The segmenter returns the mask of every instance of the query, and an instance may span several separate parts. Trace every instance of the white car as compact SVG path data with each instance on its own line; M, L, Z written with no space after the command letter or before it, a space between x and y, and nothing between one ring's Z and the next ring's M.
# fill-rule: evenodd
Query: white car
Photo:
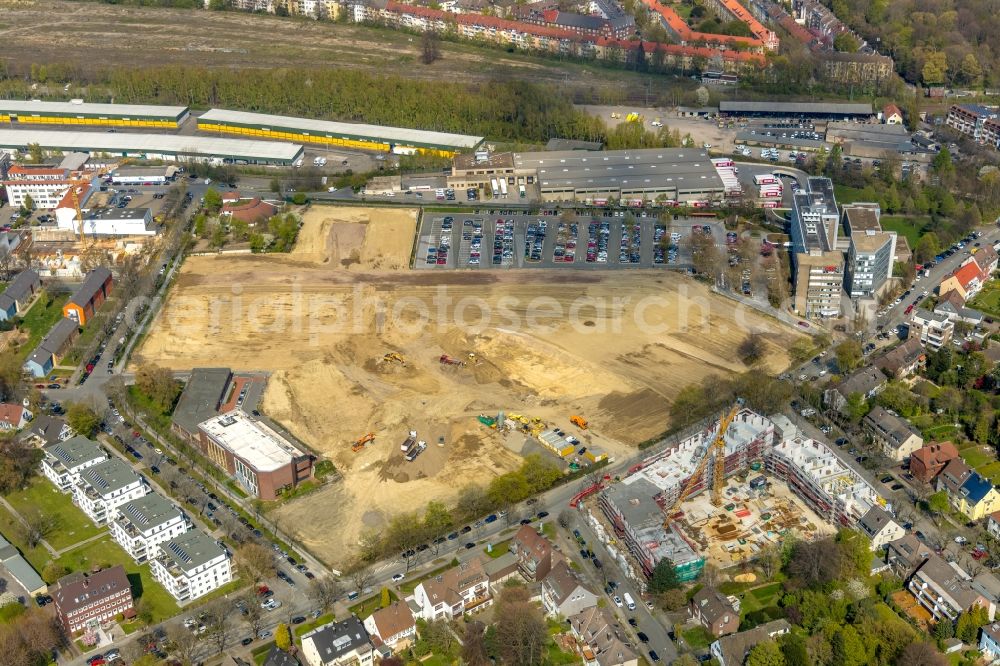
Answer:
M397 583L402 581L405 577L405 575L401 573L396 573L398 574L393 575L391 579L393 582Z
M963 545L967 543L967 539L965 537L961 536L956 536L954 539L955 543L960 544L958 545Z
M622 600L619 596L615 595L613 598L614 603L617 607L622 608L623 604Z
M261 607L266 610L271 611L275 610L280 607L281 607L282 603L274 598L271 598L261 603Z

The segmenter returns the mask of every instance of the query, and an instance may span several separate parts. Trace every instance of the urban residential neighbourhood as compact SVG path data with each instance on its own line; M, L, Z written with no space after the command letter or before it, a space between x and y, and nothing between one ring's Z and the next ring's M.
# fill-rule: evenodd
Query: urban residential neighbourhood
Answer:
M942 5L760 0L529 2L498 0L57 0L5 4L0 23L0 297L0 664L15 666L566 666L984 666L1000 662L1000 61L989 40L1000 20L981 0Z

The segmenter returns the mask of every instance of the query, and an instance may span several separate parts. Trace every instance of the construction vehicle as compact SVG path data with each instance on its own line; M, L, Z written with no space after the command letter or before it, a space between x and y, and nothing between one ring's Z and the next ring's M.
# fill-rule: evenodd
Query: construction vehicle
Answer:
M401 354L394 352L387 353L381 358L380 363L396 362L405 367L406 363L405 358Z
M365 448L366 444L374 441L375 435L372 431L364 435L356 440L352 447L352 452L357 452Z
M570 415L570 422L580 428L584 430L588 429L588 424L587 420L580 416L576 415Z
M497 421L495 418L481 414L477 418L479 422L486 426L490 428L497 428Z
M408 436L401 445L401 451L404 453L409 453L410 451L416 443L417 431L410 431Z
M426 448L426 442L421 441L405 455L405 459L409 462L413 462Z
M643 117L639 114L635 112L627 113L626 118L625 117L626 122L632 122L643 123Z
M439 358L439 362L445 365L464 366L466 362L453 358L446 354L442 354Z
M675 501L665 511L664 529L668 529L681 504L688 498L702 479L706 468L710 460L714 459L711 502L714 506L722 506L722 490L724 485L725 457L725 434L736 415L743 405L738 401L720 420L718 430L712 442L706 449L704 454Z

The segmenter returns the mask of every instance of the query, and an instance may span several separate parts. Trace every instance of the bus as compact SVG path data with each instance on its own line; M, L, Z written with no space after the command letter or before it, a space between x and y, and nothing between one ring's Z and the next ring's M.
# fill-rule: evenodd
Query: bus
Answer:
M508 195L508 191L507 182L506 178L500 178L499 181L500 188L502 197L506 198Z
M495 198L499 196L499 188L496 177L490 180L492 196Z

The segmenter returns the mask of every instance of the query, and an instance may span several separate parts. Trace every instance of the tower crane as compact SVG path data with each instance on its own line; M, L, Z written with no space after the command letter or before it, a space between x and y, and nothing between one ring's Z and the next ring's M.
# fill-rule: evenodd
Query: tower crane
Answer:
M720 506L722 502L722 490L725 480L725 434L743 404L739 400L728 412L721 417L718 430L711 444L707 447L704 455L672 505L665 510L665 518L664 527L668 528L679 506L690 496L694 489L703 477L710 458L714 458L712 494L711 502L715 506Z

